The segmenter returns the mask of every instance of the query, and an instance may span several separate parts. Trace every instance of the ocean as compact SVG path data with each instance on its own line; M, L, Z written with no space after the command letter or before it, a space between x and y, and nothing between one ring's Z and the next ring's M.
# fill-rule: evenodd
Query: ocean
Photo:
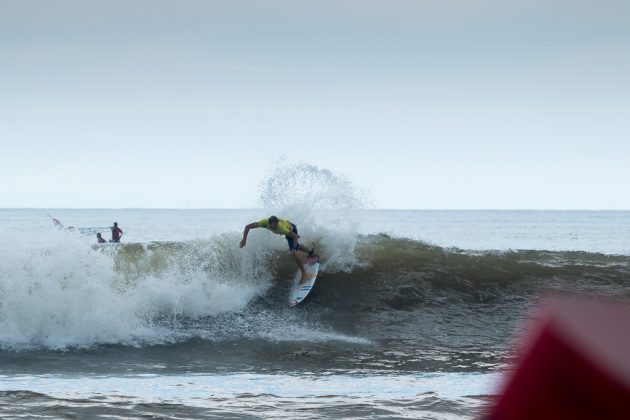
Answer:
M400 418L467 419L479 417L489 408L516 351L518 332L527 326L532 308L546 296L567 293L608 296L627 301L630 296L630 211L421 211L360 209L348 201L336 208L332 200L324 210L279 202L247 210L39 209L0 209L0 410L0 417L75 418L302 418ZM298 307L288 307L289 283L296 271L283 238L260 228L250 231L246 248L238 248L244 225L273 214L296 222L303 244L314 244L323 264L313 293ZM115 220L125 233L120 244L96 244L97 231L110 238L109 228ZM57 218L65 227L55 226L51 218Z

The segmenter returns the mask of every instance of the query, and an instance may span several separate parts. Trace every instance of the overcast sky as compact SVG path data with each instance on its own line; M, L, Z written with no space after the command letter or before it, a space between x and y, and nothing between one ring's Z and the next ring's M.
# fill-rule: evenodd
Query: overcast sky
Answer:
M98 207L237 208L257 206L260 183L280 157L317 166L349 178L359 189L368 190L377 208L456 209L630 209L630 1L554 1L466 0L200 1L120 0L96 1L0 0L0 207Z

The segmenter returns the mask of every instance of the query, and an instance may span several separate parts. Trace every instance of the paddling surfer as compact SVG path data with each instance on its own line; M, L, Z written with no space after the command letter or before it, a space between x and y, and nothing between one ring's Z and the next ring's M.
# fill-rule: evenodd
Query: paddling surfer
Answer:
M303 263L296 252L299 250L312 255L314 251L314 248L309 250L298 243L299 236L298 234L296 225L285 219L280 219L275 216L269 216L271 217L255 222L251 223L245 226L242 239L240 243L240 248L245 247L248 234L251 229L260 228L265 228L276 234L285 235L292 256L301 272L301 278L299 283L302 284L306 279L306 271Z

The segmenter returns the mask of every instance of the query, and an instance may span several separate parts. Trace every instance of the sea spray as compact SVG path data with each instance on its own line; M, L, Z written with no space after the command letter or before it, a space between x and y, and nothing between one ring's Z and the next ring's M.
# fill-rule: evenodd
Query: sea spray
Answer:
M3 255L3 267L0 273L0 347L14 349L40 347L52 348L87 347L97 344L122 343L137 345L147 342L164 342L182 338L182 331L175 330L165 319L214 315L223 312L240 310L254 297L263 293L271 282L271 277L263 262L265 252L257 253L258 257L226 255L238 253L236 245L226 246L235 242L235 235L228 238L221 236L203 243L197 242L167 246L160 244L109 244L102 246L92 246L86 243L84 237L63 232L55 232L39 238L40 244L37 248L30 250L17 244ZM42 245L45 238L49 239L47 246ZM185 331L183 337L191 337Z
M140 334L141 326L127 315L130 309L127 300L121 299L111 284L116 278L112 260L106 256L92 251L79 237L63 232L43 232L36 247L29 250L26 243L15 241L14 246L3 254L3 268L0 275L1 288L0 293L0 342L3 347L17 347L42 346L56 348L87 343L119 341L127 336ZM49 240L47 246L42 245L44 240Z
M277 162L264 180L260 184L261 191L259 201L262 208L269 214L275 214L288 219L298 225L299 232L307 246L314 245L324 261L324 267L329 271L351 271L358 263L355 254L358 234L356 211L365 208L369 202L367 193L361 191L346 177L307 163L291 161L284 159Z

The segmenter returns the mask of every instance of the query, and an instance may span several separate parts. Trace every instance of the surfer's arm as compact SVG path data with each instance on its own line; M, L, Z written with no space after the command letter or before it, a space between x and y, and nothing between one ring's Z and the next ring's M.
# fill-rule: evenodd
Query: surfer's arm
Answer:
M243 237L240 243L240 248L242 248L246 245L246 241L248 234L249 230L257 227L255 222L253 223L251 223L245 226L243 234Z

